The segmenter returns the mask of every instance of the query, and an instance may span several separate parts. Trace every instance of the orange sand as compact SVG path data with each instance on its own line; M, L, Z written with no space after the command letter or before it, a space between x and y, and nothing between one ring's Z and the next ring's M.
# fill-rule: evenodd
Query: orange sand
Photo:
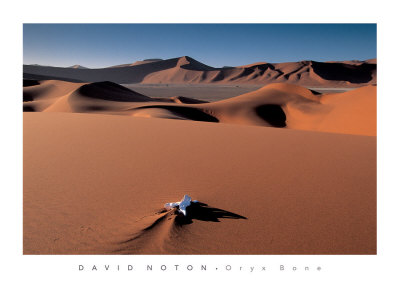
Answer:
M376 137L349 135L241 125L95 114L37 112L31 113L24 112L24 254L270 254L376 254ZM292 95L282 103L283 111L297 110L287 118L302 117L308 109L302 104L325 105L330 109L319 128L336 132L354 132L355 127L335 127L331 121L342 116L350 116L350 124L361 124L353 111L359 96L362 103L368 105L370 100L364 96L375 88L369 87L355 92L355 96L348 100L343 96L329 95L319 103L306 90L288 86ZM164 203L180 200L184 193L208 205L197 210L191 221L183 221L172 213L158 213ZM68 89L63 97L46 98L51 107L85 108L79 100L88 100ZM228 112L220 118L228 119L236 102L227 101L214 105L215 117L226 108ZM265 89L262 93L270 100L280 100ZM100 108L105 100L97 98L95 102ZM119 107L130 103L120 101L114 104ZM244 119L246 111L239 112ZM136 94L134 98L146 99ZM368 133L371 129L367 128L362 131Z

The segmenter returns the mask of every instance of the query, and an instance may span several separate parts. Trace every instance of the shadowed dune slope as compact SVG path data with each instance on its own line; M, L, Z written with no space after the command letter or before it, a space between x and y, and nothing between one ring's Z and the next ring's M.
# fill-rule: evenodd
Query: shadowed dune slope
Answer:
M87 84L80 86L75 92L83 96L95 99L99 99L111 101L126 102L151 101L152 99L122 86L111 82L108 81L104 82L99 82Z
M146 64L153 62L161 61L163 59L146 59L142 61L137 61L133 63L129 64L126 64L116 65L108 67L109 68L124 67L129 66L133 66L137 65Z
M319 98L308 89L298 86L286 84L271 84L252 92L248 93L232 98L216 102L203 105L205 109L216 117L223 123L232 123L237 124L282 127L286 126L290 128L292 121L291 115L287 107L292 106L296 111L309 113L313 113L315 109L319 108Z
M376 137L316 132L178 120L150 119L98 114L68 113L24 112L24 145L23 248L24 254L287 254L376 254ZM159 211L165 203L180 200L185 193L204 204L188 210L188 217L183 219L172 212Z
M151 117L227 123L231 124L252 125L271 127L283 127L292 129L311 130L330 132L376 136L376 86L368 86L342 93L318 95L306 88L300 86L280 83L270 84L255 91L228 99L210 103L184 97L175 97L167 99L151 98L111 82L100 82L84 84L54 81L34 81L30 80L24 88L24 111L66 112L89 112L126 115L138 117Z
M342 93L332 94L316 95L310 90L300 86L285 84L270 84L258 90L229 99L217 102L202 105L205 110L217 118L223 123L229 123L255 125L279 127L286 127L291 129L312 130L341 133L376 136L376 86L368 86Z
M24 80L23 95L23 107L24 111L43 111L51 106L60 99L71 93L82 85L81 83L74 83L66 81L54 80L37 81L35 80Z
M199 83L246 84L289 83L307 86L324 86L328 87L341 86L358 86L376 83L376 59L363 62L348 61L344 62L322 62L308 61L281 63L257 63L235 67L213 68L187 56L183 57L164 60L157 59L137 62L133 64L121 65L100 69L66 68L31 65L24 65L24 77L37 80L48 79L64 79L72 81L88 82L105 81L112 81L120 84L137 83L157 84L162 83Z
M215 118L217 122L233 124L266 126L273 127L284 127L292 129L311 130L340 133L376 136L376 86L369 86L342 93L332 94L316 95L310 90L300 86L285 84L270 84L258 90L225 100L211 103L195 104L186 104L185 108L196 109ZM136 108L132 109L134 116L157 117L152 114L145 114L152 108L163 108L171 111L171 106L154 105L140 107L140 114L136 114Z
M152 101L152 99L139 93L135 92L120 85L111 82L81 83L74 83L59 81L53 81L41 81L32 86L24 87L24 110L29 111L64 112L100 112L105 111L120 112L131 106L130 103L137 102L145 102Z

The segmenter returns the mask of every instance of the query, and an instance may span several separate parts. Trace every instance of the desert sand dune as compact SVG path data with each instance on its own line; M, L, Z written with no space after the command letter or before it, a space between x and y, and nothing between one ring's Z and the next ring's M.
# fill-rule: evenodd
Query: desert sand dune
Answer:
M107 81L105 82L100 82L85 84L79 87L75 92L76 94L93 99L98 99L111 101L124 102L131 102L152 101L152 99L122 86L111 82Z
M377 59L375 58L373 59L369 59L364 62L372 64L377 64Z
M89 112L128 115L139 117L153 117L190 120L273 127L283 127L291 129L312 130L330 132L376 136L376 86L369 86L342 93L321 95L301 86L279 83L267 85L257 90L225 100L209 103L185 97L159 98L151 98L114 83L110 82L102 82L83 84L53 81L45 81L39 82L29 81L33 84L40 83L30 86L24 87L24 111L64 112Z
M24 65L24 78L40 80L45 79L63 79L73 81L87 82L110 81L121 84L138 83L154 84L167 83L208 83L231 84L258 84L279 83L291 83L305 86L338 87L360 86L376 83L376 59L362 62L347 61L343 62L325 62L307 61L283 63L267 63L263 62L235 67L214 68L187 56L183 57L164 60L157 59L140 61L131 64L126 64L100 69L66 68L31 65Z
M229 99L213 103L204 104L204 108L223 123L230 123L282 127L286 127L291 129L312 130L331 132L376 136L376 86L369 86L342 93L333 94L315 95L311 90L298 86L286 84L270 84L258 90Z
M65 96L80 87L82 84L78 83L74 83L66 81L52 80L40 81L28 80L24 80L24 85L23 92L23 100L24 102L23 107L24 111L43 111L48 108L56 102L60 98Z
M249 126L189 121L77 113L24 112L24 203L23 236L24 254L276 254L376 254L376 138L372 137ZM173 212L159 212L165 203L179 200L184 193L205 204L188 210L188 218L180 218ZM316 102L311 92L291 86L280 92L294 92L292 101ZM268 97L270 92L267 88L262 95ZM335 105L337 98L326 99ZM280 103L277 95L274 103Z
M132 106L125 103L138 102L143 102L152 101L153 99L133 91L120 85L110 82L84 83L75 83L56 81L40 81L38 84L24 88L24 111L69 112L94 112L111 110L112 111L120 111Z
M67 68L81 69L88 69L88 68L77 64L69 67Z
M206 110L208 110L223 123L233 123L238 124L282 127L291 126L291 115L288 111L287 106L291 106L297 110L307 109L308 113L312 114L319 104L319 98L308 89L298 86L286 84L270 84L258 90L229 99L204 105Z
M299 86L286 84L270 84L258 90L229 99L216 102L192 105L187 104L184 108L156 104L132 108L134 114L137 109L141 109L141 114L147 117L153 117L143 111L155 108L162 108L188 119L194 120L235 124L277 127L285 127L291 129L311 130L340 133L376 136L376 86L363 87L355 90L342 93L317 95L310 90ZM194 112L199 115L203 112L204 116L186 116Z
M321 97L321 103L331 109L328 115L323 118L322 119L316 130L322 131L335 132L339 131L343 133L371 135L376 136L377 132L377 97L376 99L377 90L376 86L369 86L338 94L327 94Z
M142 61L137 61L133 63L129 64L126 64L116 65L108 67L109 68L124 67L129 66L133 66L138 65L145 64L153 62L161 61L163 59L146 59Z
M199 100L194 98L190 98L181 96L179 96L171 98L174 102L179 103L190 104L194 104L207 103L207 101Z
M212 115L209 114L213 112L206 112L202 110L202 108L191 107L187 105L182 106L182 105L176 106L178 105L162 105L159 104L155 105L148 105L140 107L135 107L132 111L132 116L138 116L138 111L146 115L143 117L155 117L153 116L148 116L155 113L147 113L152 111L153 109L160 110L164 110L169 112L180 118L184 118L188 120L198 121L213 122L219 122L219 119ZM165 115L162 117L166 118ZM175 118L170 118L173 119Z

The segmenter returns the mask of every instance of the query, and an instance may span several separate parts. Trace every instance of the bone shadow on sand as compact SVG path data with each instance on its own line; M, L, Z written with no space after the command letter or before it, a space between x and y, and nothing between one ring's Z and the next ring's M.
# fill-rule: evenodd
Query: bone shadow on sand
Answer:
M248 219L241 215L225 210L213 207L211 207L204 203L200 202L196 202L191 204L186 210L188 214L185 216L181 215L177 215L175 222L179 225L185 225L193 223L194 220L206 221L211 222L220 222L220 219Z

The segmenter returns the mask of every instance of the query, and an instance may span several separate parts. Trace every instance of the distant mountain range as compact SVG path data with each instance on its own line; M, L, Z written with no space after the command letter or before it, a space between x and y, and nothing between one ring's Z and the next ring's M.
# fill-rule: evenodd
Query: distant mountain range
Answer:
M324 62L308 61L277 63L270 63L262 62L242 66L215 68L202 63L188 56L164 60L160 59L149 59L133 63L97 69L91 69L76 65L66 68L35 65L23 65L23 75L25 79L41 80L50 79L55 79L74 82L89 82L110 81L120 84L138 83L151 84L184 83L210 83L233 84L256 84L281 83L289 83L306 86L331 87L337 86L344 87L354 87L371 84L376 84L377 80L376 69L376 58L364 61L346 61Z

